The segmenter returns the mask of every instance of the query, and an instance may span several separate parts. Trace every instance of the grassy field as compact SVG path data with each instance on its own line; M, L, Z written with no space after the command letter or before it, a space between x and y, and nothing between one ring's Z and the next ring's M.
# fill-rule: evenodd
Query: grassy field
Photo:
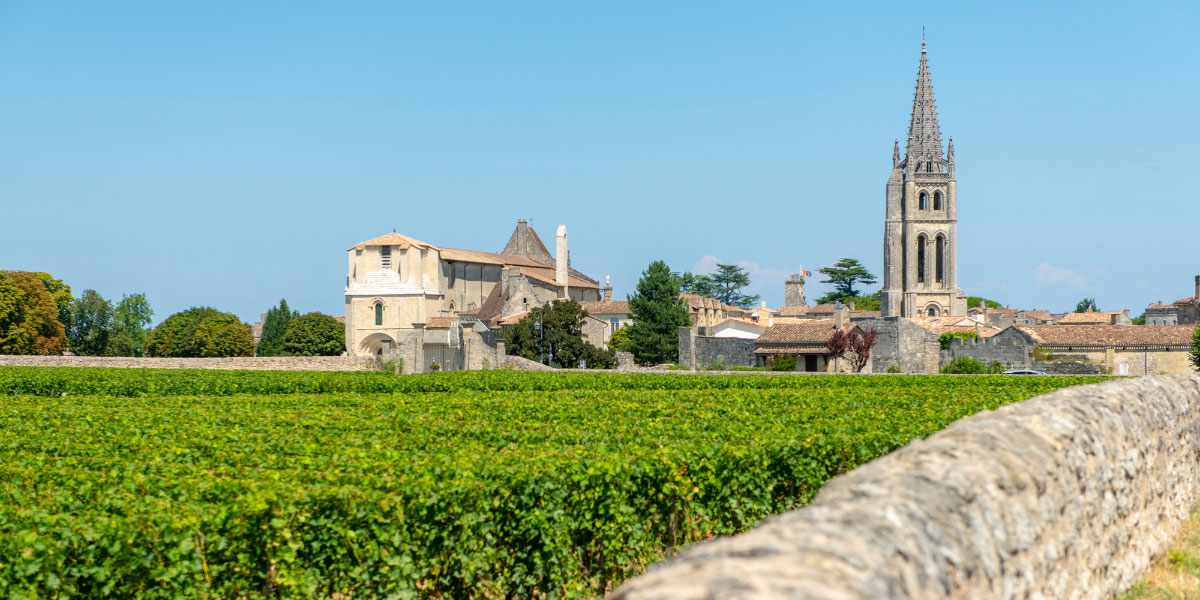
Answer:
M768 515L807 503L827 479L948 425L960 417L1096 378L890 376L886 377L700 376L485 372L397 376L376 373L313 373L0 368L0 598L140 597L147 598L328 597L595 597L683 544L746 529Z

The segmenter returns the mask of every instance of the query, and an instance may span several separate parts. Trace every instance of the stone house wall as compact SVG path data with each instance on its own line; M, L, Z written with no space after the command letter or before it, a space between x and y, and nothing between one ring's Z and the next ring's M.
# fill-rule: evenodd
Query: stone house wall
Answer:
M946 429L829 481L809 506L770 518L748 533L694 545L617 588L610 596L613 600L674 600L727 597L773 599L802 597L843 599L1026 598L1106 600L1139 581L1153 556L1164 551L1200 498L1200 375L1125 379L1065 389L959 420Z
M714 337L708 335L710 327L680 327L679 332L679 363L696 368L700 368L717 361L721 361L727 366L757 366L757 361L754 352L756 348L755 340L742 338Z
M940 365L944 366L959 357L968 357L987 364L998 362L1006 366L1006 370L1031 368L1032 347L1027 338L1015 329L1007 329L992 337L985 339L952 339L947 350L940 352Z
M875 330L878 336L876 346L872 349L870 371L876 373L885 373L893 364L904 373L937 373L939 366L939 355L940 347L936 336L917 324L897 316L883 317L851 318L852 322L865 332Z

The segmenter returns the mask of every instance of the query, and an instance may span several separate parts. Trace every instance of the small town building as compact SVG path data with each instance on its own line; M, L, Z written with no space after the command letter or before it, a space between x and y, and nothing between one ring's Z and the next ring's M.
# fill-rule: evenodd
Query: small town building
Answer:
M726 319L712 328L712 337L736 337L746 339L756 339L770 327L767 323L748 318L738 317Z
M796 370L808 372L851 372L850 360L834 358L826 347L836 331L840 330L847 334L856 331L860 334L864 333L854 323L846 322L839 327L838 321L830 320L812 320L804 323L775 325L769 328L755 340L756 348L753 352L763 364L769 365L781 357L794 357L796 361ZM870 362L862 371L870 373Z
M1067 313L1057 320L1057 325L1064 326L1093 325L1108 325L1129 326L1133 324L1129 312L1129 308L1118 311L1095 311L1090 307L1084 312Z
M1194 325L1200 322L1200 275L1195 275L1195 296L1180 299L1169 305L1165 304L1161 301L1148 306L1145 312L1145 325Z
M1053 373L1100 373L1116 375L1179 374L1193 372L1189 357L1193 326L1056 325L1052 326L1012 326L986 340L955 340L941 357L943 365L960 356L967 356L985 363L997 362L1011 369L1037 369Z

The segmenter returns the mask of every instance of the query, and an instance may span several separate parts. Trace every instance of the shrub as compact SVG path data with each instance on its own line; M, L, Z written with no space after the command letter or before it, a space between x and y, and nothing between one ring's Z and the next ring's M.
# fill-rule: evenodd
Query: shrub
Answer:
M280 347L283 355L292 356L340 356L345 350L345 325L333 317L316 311L290 320L282 337Z
M729 369L725 362L724 357L720 357L710 362L702 367L702 370L717 371L723 371Z
M949 374L983 374L987 372L987 366L980 361L969 357L962 356L955 359L942 368L939 372Z
M893 364L887 368L886 372L890 374L896 374L901 373L901 369L897 365Z
M973 331L961 331L959 332L948 332L940 335L938 339L941 349L942 350L948 350L953 339L979 339L979 335Z
M784 356L778 356L773 359L770 364L770 371L796 371L797 361L796 356Z
M622 326L611 334L608 344L609 349L615 352L622 352L629 351L630 340L628 328Z

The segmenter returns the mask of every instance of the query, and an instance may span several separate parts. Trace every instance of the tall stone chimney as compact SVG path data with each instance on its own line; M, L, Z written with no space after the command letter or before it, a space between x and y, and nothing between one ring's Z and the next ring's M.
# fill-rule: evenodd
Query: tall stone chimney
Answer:
M1200 304L1200 275L1195 275L1195 294L1193 298L1195 303Z
M805 280L800 274L792 274L785 282L785 306L791 307L796 306L806 306L805 293Z
M603 289L603 302L612 302L612 297L613 289L611 285L611 280L610 275L606 275L605 283L605 287Z
M555 280L559 290L559 298L569 298L568 287L569 259L567 241L567 234L565 224L560 224L557 229L556 236L556 253L555 257L556 265L556 276Z

